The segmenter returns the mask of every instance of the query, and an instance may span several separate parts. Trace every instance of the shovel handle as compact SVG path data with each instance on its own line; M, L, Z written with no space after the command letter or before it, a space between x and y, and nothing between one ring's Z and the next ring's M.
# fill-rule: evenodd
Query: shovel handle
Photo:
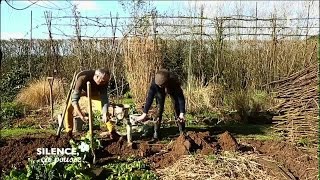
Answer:
M93 129L92 125L93 127L92 118L92 109L91 94L91 84L88 80L87 85L87 91L88 103L88 107L89 123L89 129L90 137L92 137L92 130L93 132L92 128Z
M96 157L95 152L93 148L93 129L92 114L92 110L91 93L91 84L88 80L87 85L87 92L88 102L88 106L89 110L88 108L89 122L89 130L90 138L91 148L93 156L93 163L94 165L96 161Z
M73 76L72 82L71 82L69 91L68 92L65 106L62 116L62 122L61 120L58 128L57 135L58 136L60 136L61 131L62 127L62 124L64 120L64 117L66 113L68 105L72 90L73 90L76 78L77 73L75 72Z

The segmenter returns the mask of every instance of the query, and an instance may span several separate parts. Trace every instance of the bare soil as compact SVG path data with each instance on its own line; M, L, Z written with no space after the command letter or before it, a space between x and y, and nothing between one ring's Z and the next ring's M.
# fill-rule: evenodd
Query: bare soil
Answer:
M254 147L256 152L268 159L276 162L275 164L283 171L287 174L292 177L293 176L297 179L318 179L317 174L318 176L318 160L317 151L315 150L307 152L291 144L287 143L283 141L279 142L273 141L263 141L251 140L246 142L248 144Z
M129 157L134 157L145 160L150 163L153 169L166 167L176 162L181 156L193 153L198 153L206 155L219 153L222 151L238 151L244 153L254 153L271 160L275 162L275 167L268 166L270 173L276 172L275 168L284 167L282 169L288 177L293 176L297 179L317 179L318 167L318 163L317 154L304 151L293 146L285 142L248 140L242 144L238 143L234 137L228 131L218 135L216 139L207 132L188 132L187 136L181 135L167 144L160 143L156 144L148 144L147 141L140 141L129 147L125 138L115 141L108 139L101 139L101 144L103 148L96 150L97 164L102 165L114 160L115 159L125 159ZM0 142L0 154L2 158L0 162L0 166L4 171L8 171L13 166L19 168L23 168L27 162L28 158L38 158L36 154L36 149L43 147L49 148L52 147L69 147L69 138L63 137L56 141L54 135L47 138L36 138L26 137L19 139L11 139ZM284 179L280 174L278 179ZM267 165L261 161L260 163Z
M227 131L222 134L218 136L218 142L221 147L224 151L237 151L239 149L239 145L234 137Z
M66 137L61 137L60 139L56 140L55 136L52 136L44 138L28 137L24 137L20 139L12 139L5 141L2 140L0 144L0 155L1 159L0 164L0 171L1 169L5 171L10 169L13 167L15 167L19 169L24 167L28 161L28 158L34 159L38 158L37 155L37 148L55 148L70 147L69 142L70 139Z

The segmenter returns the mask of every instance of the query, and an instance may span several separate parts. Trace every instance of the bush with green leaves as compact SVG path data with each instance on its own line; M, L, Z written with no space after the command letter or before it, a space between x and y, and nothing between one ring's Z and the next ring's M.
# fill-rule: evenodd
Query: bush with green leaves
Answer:
M23 106L18 104L14 102L4 102L6 103L1 103L0 115L1 119L1 127L10 127L11 125L11 121L17 118L19 118L23 116Z
M16 69L11 70L4 74L2 74L0 86L0 96L1 102L8 102L13 101L15 97L20 90L20 89L24 87L26 83L29 79L29 74L25 71L20 68Z
M263 91L255 90L241 90L239 91L233 92L227 95L224 101L224 105L228 110L230 112L234 111L235 112L241 117L241 121L243 122L247 122L252 121L253 118L265 118L269 119L269 110L272 106L274 102L273 103L273 98L267 93ZM262 116L264 117L259 117Z
M128 180L126 179L133 180L154 180L158 179L158 178L143 161L139 160L140 161L134 161L133 159L129 159L125 162L115 163L111 163L107 165L103 166L103 167L112 171L113 173L106 179L109 180L116 180L114 179L121 180Z
M82 158L80 159L86 160L86 158L91 156L91 151L89 150L94 150L98 149L102 147L100 141L94 135L92 138L92 145L90 142L90 134L89 131L86 135L86 136L83 137L82 136L80 141L75 141L71 139L70 141L70 145L71 145L73 149L74 147L79 154L78 156Z

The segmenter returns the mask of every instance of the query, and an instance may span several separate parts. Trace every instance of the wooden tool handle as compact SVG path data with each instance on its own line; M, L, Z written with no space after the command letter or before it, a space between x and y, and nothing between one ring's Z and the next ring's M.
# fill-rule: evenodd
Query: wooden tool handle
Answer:
M73 89L75 84L76 76L76 74L77 76L76 71L73 76L72 83L71 81L69 92L68 92L65 106L62 116L62 120L59 125L57 132L57 136L60 136L61 131L62 127L62 124L64 120L68 105L72 90Z
M87 92L88 102L88 106L89 110L88 108L89 120L89 129L90 137L92 137L92 134L93 130L92 132L93 127L92 118L92 109L91 94L91 84L88 80L87 85Z
M93 164L97 163L96 162L96 157L95 152L93 148L93 129L92 114L92 110L91 93L91 84L88 80L87 84L87 88L88 104L89 108L88 112L89 116L89 129L90 139L91 149L93 156Z

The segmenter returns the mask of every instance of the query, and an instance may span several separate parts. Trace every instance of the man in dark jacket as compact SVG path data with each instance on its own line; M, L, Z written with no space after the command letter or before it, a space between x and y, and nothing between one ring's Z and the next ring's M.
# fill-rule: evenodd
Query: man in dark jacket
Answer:
M80 72L77 76L74 89L73 90L72 95L69 101L67 111L64 120L67 133L72 137L73 123L73 111L85 122L85 115L81 110L79 105L79 101L81 96L87 96L87 82L89 81L91 85L92 100L92 104L96 109L102 113L102 120L106 125L111 137L114 136L118 136L115 131L113 124L109 121L108 114L108 105L109 101L108 96L108 84L110 80L110 76L111 76L109 71L105 69L99 69L95 70L88 70Z
M158 107L157 120L154 126L154 133L152 142L159 140L159 132L161 124L162 116L164 109L165 100L166 94L169 94L173 102L175 111L175 118L176 118L180 134L183 134L185 130L185 99L181 85L177 78L172 75L169 71L165 69L160 69L156 74L154 79L151 84L146 101L143 112L144 113L135 120L140 121L145 119L152 104L154 98L156 98L157 106Z

